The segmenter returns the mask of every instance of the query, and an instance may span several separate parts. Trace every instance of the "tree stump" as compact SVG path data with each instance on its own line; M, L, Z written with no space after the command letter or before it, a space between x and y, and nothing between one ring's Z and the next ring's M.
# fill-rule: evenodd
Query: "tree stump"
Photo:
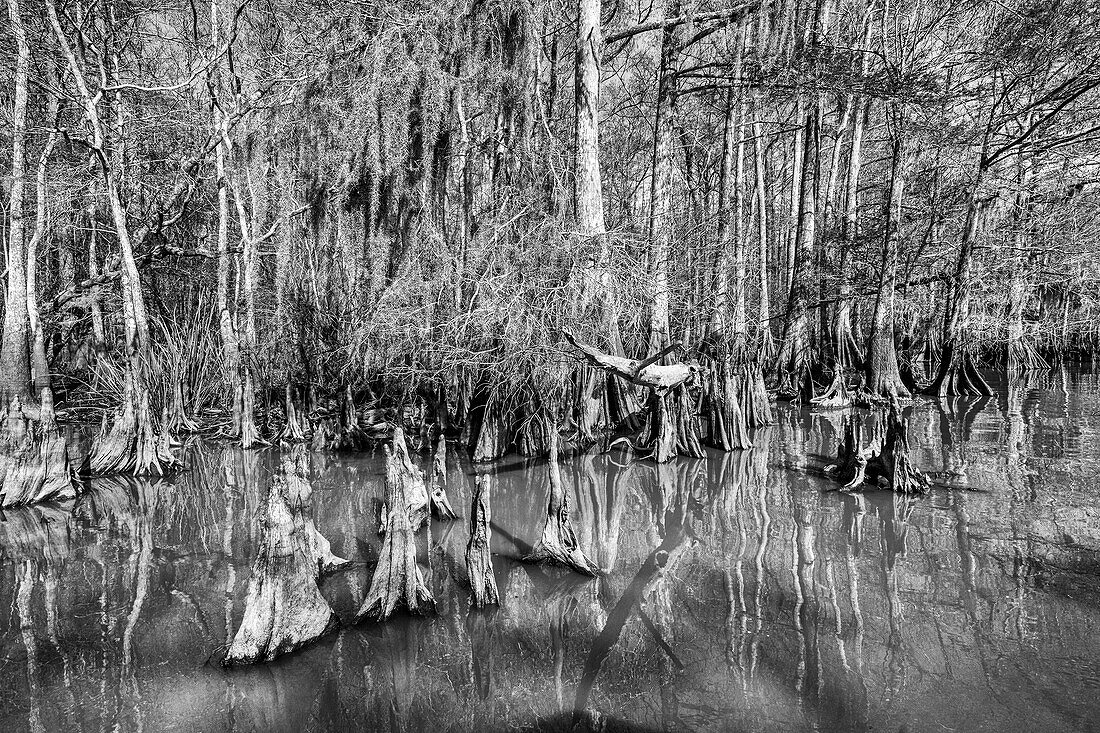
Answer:
M440 430L437 439L432 466L429 485L429 498L431 514L437 519L443 521L451 521L458 518L450 503L446 492L447 472L446 464L447 456L447 442L442 430Z
M416 561L416 532L428 519L428 497L422 474L410 459L402 428L395 427L392 450L387 447L386 510L384 527L384 539L369 591L356 617L356 621L365 619L379 621L387 619L398 609L404 609L413 614L421 614L434 609L434 601Z
M563 485L558 457L559 447L559 438L557 426L551 423L549 433L550 450L549 457L549 466L550 492L547 508L547 515L542 534L540 539L530 554L524 558L524 562L552 564L568 568L583 575L594 577L598 574L599 570L580 548L570 520L568 495Z
M474 608L499 605L499 596L492 563L490 547L491 529L491 474L479 472L471 504L470 523L470 536L467 544L465 557Z
M913 465L909 457L909 446L907 436L907 422L901 418L899 406L894 401L888 413L885 435L881 442L873 441L866 447L860 449L860 424L858 416L846 424L844 439L839 446L837 463L827 467L826 471L835 476L845 491L858 490L868 484L904 494L923 493L930 489L931 483L927 476Z
M346 562L332 555L327 542L314 527L310 498L297 483L305 479L299 472L300 460L286 455L283 465L285 472L274 479L262 508L260 548L252 566L242 622L222 661L226 666L271 661L314 641L337 626L339 619L321 594L317 583L322 567L332 568Z

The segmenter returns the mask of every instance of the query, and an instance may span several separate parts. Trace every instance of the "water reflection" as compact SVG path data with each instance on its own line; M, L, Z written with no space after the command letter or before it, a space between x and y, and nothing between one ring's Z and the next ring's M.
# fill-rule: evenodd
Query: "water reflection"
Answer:
M447 451L448 495L460 521L434 523L417 559L437 603L435 616L346 627L275 663L225 671L206 661L228 645L242 622L263 533L258 521L287 456L198 444L188 448L188 471L169 482L95 480L77 502L6 511L0 524L0 655L0 730L481 730L485 729L794 730L1089 730L1100 707L1100 649L1092 631L1099 621L1100 519L1094 497L1100 451L1100 387L1095 376L1062 372L1015 379L986 401L920 402L910 412L913 461L956 490L937 489L916 500L886 494L840 495L817 470L834 451L843 426L835 414L784 410L775 425L753 435L754 448L659 466L597 453L562 461L563 479L573 495L575 531L582 547L606 573L595 580L519 562L540 535L547 489L545 461L513 457L485 469L491 477L493 571L502 604L500 610L471 612L464 558L476 472L452 450ZM361 605L381 546L375 504L383 494L383 457L304 454L293 467L311 489L312 520L335 554L354 564L319 581L324 600L346 624Z

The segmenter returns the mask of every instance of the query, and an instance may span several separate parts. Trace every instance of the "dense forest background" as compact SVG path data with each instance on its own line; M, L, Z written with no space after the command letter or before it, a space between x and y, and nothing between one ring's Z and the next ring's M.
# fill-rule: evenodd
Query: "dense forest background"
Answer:
M1100 339L1100 113L1100 7L1088 0L765 0L745 3L556 1L370 2L7 0L7 22L1 27L4 322L0 385L7 407L8 475L31 466L25 497L49 495L60 452L57 421L103 423L84 468L95 473L167 471L174 437L204 429L249 446L309 440L318 448L354 447L393 421L427 441L431 430L463 435L476 459L544 451L559 435L581 447L632 434L659 460L699 450L699 439L728 450L749 444L746 428L769 420L768 393L835 406L926 392L942 397L989 391L978 366L1016 371L1093 355Z

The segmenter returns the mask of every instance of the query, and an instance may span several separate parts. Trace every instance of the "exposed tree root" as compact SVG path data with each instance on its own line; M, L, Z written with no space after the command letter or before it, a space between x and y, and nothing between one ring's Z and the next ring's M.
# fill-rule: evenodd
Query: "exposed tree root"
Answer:
M72 479L65 440L56 427L29 420L21 414L16 398L7 417L0 426L0 507L9 507L75 498L76 486Z
M416 532L427 521L429 500L422 475L410 459L403 431L400 427L395 427L392 449L387 448L386 497L387 512L385 516L383 544L369 591L357 615L357 621L365 619L381 621L389 617L397 610L402 608L415 615L431 611L434 606L433 598L416 561Z
M969 348L950 341L943 349L937 377L924 389L924 393L941 397L950 396L992 396L992 390L976 368Z
M447 456L447 449L446 438L440 429L435 449L429 483L429 497L431 514L437 519L443 521L450 521L458 518L450 503L446 492L447 474L446 462Z
M580 548L571 524L568 495L562 481L559 460L559 439L556 425L550 424L550 448L548 465L550 485L546 519L541 537L530 554L524 558L524 562L537 563L545 563L565 567L587 576L596 576L599 570Z
M478 473L477 480L471 504L470 523L470 534L465 555L466 564L471 590L471 600L474 608L499 605L499 596L492 563L490 546L491 530L491 485L492 477L487 473Z
M252 568L242 621L222 661L226 666L270 661L312 642L337 626L338 618L320 592L317 581L324 556L331 556L327 541L322 538L313 524L311 504L306 496L302 496L302 483L308 492L308 482L299 474L301 462L287 455L283 464L285 475L273 481L262 510L260 547Z
M843 370L838 368L834 372L833 380L828 388L821 394L811 399L811 404L817 407L829 409L837 409L849 407L853 404L853 397L849 392Z
M276 441L281 444L305 442L305 435L296 408L291 387L288 383L285 387L285 420L283 428L276 436Z
M907 422L901 417L899 407L894 403L888 412L885 436L879 441L873 439L867 447L861 448L860 419L857 414L846 426L844 439L838 448L838 462L827 469L842 485L845 490L858 490L862 485L871 484L883 489L905 494L924 493L931 487L930 479L911 463L907 435Z

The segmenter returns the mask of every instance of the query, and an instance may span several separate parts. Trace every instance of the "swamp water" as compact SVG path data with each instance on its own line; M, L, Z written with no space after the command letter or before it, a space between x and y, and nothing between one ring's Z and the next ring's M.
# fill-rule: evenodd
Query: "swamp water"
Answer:
M462 521L431 526L430 547L421 558L438 613L343 629L276 663L227 670L209 662L240 624L258 532L257 514L279 462L275 453L192 445L185 455L187 471L167 483L96 479L75 503L7 511L0 528L0 731L539 730L725 730L1050 731L1096 729L1100 715L1100 384L1095 375L1055 373L1007 385L992 399L916 403L909 416L915 464L952 487L910 501L887 494L841 495L821 471L841 432L841 416L780 407L777 424L756 434L753 450L658 466L600 454L563 460L578 539L606 575L596 580L518 563L539 535L547 486L546 462L513 458L476 470L451 449L448 494ZM322 580L322 592L343 619L353 616L365 594L381 542L377 532L385 462L381 453L351 456L312 454L309 459L315 521L335 552L356 564ZM470 613L462 579L470 496L477 470L491 473L494 563L503 606L497 613Z

